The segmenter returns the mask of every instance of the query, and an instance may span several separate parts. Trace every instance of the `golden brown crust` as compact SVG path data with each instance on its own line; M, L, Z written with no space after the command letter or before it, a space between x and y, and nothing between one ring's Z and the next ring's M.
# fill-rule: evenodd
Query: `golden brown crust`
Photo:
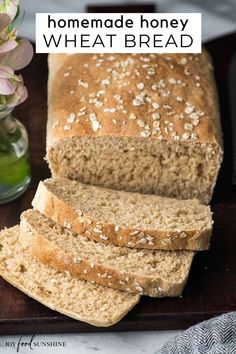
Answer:
M132 55L128 54L78 54L74 55L58 54L50 54L49 59L49 109L47 146L49 147L63 139L78 136L110 136L175 140L182 140L186 142L206 142L210 144L222 145L218 105L211 64L208 54L204 51L201 55L183 54L170 54L166 55L154 54Z
M189 251L189 266L186 272L178 282L172 282L161 278L140 276L127 271L128 272L122 272L121 270L110 267L104 266L98 263L91 263L85 258L76 259L70 254L47 239L35 229L34 229L26 215L23 213L21 217L20 231L22 242L27 242L31 255L43 264L49 265L62 272L68 271L71 274L79 279L91 281L101 285L115 289L137 294L145 295L153 297L179 296L182 292L187 279L194 253Z
M61 200L48 189L46 184L42 180L39 185L35 196L32 203L33 207L45 215L61 225L69 227L74 232L84 234L89 238L99 242L107 243L134 248L158 249L167 250L179 250L183 249L194 250L205 250L209 248L210 244L210 239L212 231L211 224L210 227L202 230L184 230L172 231L150 230L139 230L128 227L117 227L113 224L102 223L98 220L94 220L91 216L83 212L83 216L79 215L77 210L62 200ZM97 229L97 224L102 225L102 234L107 236L102 238L100 233L93 231ZM209 209L209 219L211 219L210 208ZM137 237L137 234L142 235L142 237Z

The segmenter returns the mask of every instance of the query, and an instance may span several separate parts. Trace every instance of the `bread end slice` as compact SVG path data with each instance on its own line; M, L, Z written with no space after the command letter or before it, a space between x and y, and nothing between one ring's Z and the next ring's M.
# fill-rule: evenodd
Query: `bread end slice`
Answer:
M19 241L19 225L8 229L0 231L0 245L1 249L0 258L0 276L27 295L53 310L57 311L67 316L90 324L95 326L106 327L113 325L120 320L139 302L140 296L108 288L85 281L76 279L67 272L59 272L48 266L42 264L35 260L30 254L26 246L22 245Z

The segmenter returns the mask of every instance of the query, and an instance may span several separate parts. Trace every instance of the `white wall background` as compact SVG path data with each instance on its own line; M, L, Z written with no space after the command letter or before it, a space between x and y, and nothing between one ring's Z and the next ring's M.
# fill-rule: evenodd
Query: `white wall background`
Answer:
M156 3L158 7L158 12L202 12L203 16L203 40L205 40L219 36L236 30L236 0L187 0L183 1L179 0L137 0L133 1L105 0L21 0L22 8L25 8L25 18L21 28L21 35L34 40L34 22L35 12L85 12L88 4L97 4L101 3L105 4L120 3L118 4L127 3L140 3L138 2Z

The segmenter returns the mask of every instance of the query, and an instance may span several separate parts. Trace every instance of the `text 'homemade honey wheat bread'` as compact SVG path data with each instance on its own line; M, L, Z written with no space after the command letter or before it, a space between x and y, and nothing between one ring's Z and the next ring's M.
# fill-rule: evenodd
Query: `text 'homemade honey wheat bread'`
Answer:
M54 178L40 182L36 194L32 203L35 208L58 223L69 228L74 232L80 233L96 241L134 248L163 249L167 250L182 249L203 250L209 248L212 225L212 219L210 207L200 204L198 200L180 200L150 195L113 190L84 184L66 179Z
M72 55L60 54L50 54L49 60L47 147L47 157L53 176L61 176L87 183L117 189L155 194L183 199L197 198L206 204L210 201L222 159L222 139L217 96L212 71L211 61L205 50L201 55L187 54L170 54L166 55L156 54L76 54Z
M72 276L67 272L62 273L55 270L51 267L41 264L31 256L27 248L22 245L19 241L19 227L17 226L0 232L0 243L1 247L0 258L0 276L29 296L35 299L51 309L55 310L75 319L95 325L104 327L112 325L117 322L123 317L138 303L139 299L138 295L126 293L122 291L115 290L91 283L83 280L79 280Z
M26 243L29 247L31 254L41 262L49 265L61 271L68 271L79 278L95 282L102 285L130 292L143 294L156 297L173 296L177 296L181 294L188 276L194 253L190 251L165 251L139 250L96 242L78 234L74 234L69 230L61 226L37 211L33 210L28 210L21 215L21 241Z

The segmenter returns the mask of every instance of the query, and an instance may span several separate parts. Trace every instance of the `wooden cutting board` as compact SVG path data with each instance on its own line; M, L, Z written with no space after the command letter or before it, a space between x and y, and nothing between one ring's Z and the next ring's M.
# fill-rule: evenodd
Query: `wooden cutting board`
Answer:
M229 107L228 76L230 61L236 47L236 33L226 37L208 43L207 47L213 56L220 99L223 128L225 139L225 157L212 204L215 222L211 250L207 252L198 253L195 258L189 279L182 298L153 299L144 297L138 305L121 321L113 327L105 329L97 328L61 315L52 311L28 297L1 279L0 284L0 334L8 334L80 332L114 331L182 329L216 315L236 310L236 189L232 187L231 182L232 157L231 152L231 135ZM45 55L35 55L33 62L23 73L29 92L29 100L15 111L17 115L27 127L30 139L30 146L32 170L32 182L26 193L17 200L6 205L0 206L0 230L5 226L10 227L19 222L19 218L22 211L30 207L39 180L51 176L43 158L45 154L45 132L47 103L47 59Z

